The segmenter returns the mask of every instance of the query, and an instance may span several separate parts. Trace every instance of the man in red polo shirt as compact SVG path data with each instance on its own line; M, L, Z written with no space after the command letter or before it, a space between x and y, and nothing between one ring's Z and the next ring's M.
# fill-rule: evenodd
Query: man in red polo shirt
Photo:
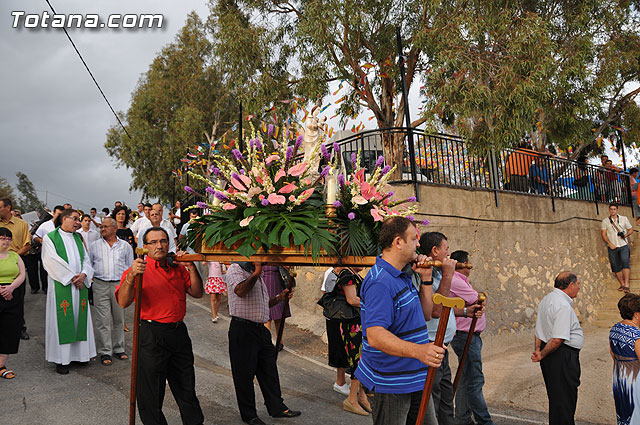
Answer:
M169 237L166 231L160 227L150 227L143 236L144 247L149 250L146 260L136 259L130 268L124 272L120 284L116 289L116 299L124 309L134 301L134 277L143 273L143 287L141 303L140 356L137 392L137 401L140 418L145 425L167 425L166 420L162 412L162 406L166 381L168 381L172 392L179 408L183 424L195 425L203 423L204 417L195 390L194 358L191 343L186 326L182 320L186 312L186 293L197 299L203 297L203 287L201 279L193 263L189 262L176 266L169 264L167 260Z

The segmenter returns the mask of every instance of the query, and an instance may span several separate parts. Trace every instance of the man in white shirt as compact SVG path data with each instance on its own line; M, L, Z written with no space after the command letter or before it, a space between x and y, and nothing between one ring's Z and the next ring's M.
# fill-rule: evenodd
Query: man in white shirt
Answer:
M144 223L139 228L137 236L138 243L138 247L143 247L143 237L148 228L155 227L161 227L166 230L169 236L169 253L173 252L173 254L177 252L176 246L175 231L169 222L166 226L161 218L161 213L156 209L152 209L149 215L149 223ZM173 231L175 233L170 233Z
M180 201L176 201L175 206L175 212L170 212L169 215L170 220L174 226L174 227L178 228L181 222L181 205Z
M124 321L124 311L115 298L115 288L119 283L123 272L129 268L134 260L133 251L129 243L116 237L117 224L113 218L107 217L103 221L100 227L101 238L93 242L88 249L94 271L94 281L93 285L94 297L94 317L96 344L97 353L100 357L102 364L107 366L112 364L112 354L122 360L129 358L125 352ZM110 325L113 320L113 327Z
M40 225L35 232L33 237L33 241L41 245L45 235L56 229L54 223L56 219L64 209L64 207L60 205L56 205L53 210L53 215L51 220L45 222ZM47 272L41 262L40 273L41 277L41 281L43 293L47 294L48 284Z
M149 224L149 213L153 206L149 203L145 203L143 209L143 214L140 215L138 219L134 221L130 228L136 238L137 243L137 237L140 228L146 224Z
M545 383L549 402L549 425L567 425L574 424L574 418L580 381L580 371L579 352L584 343L584 335L578 319L573 309L573 300L577 295L580 289L580 283L577 276L573 273L564 270L556 277L553 291L544 297L538 305L538 313L536 322L534 351L531 358L533 362L539 362Z
M168 232L170 240L170 245L175 249L176 244L177 234L175 229L169 220L163 218L163 208L161 203L156 203L152 205L152 210L158 211L160 215L161 220L160 227L164 228ZM172 251L170 246L170 252L175 252L177 251Z
M609 212L610 216L602 220L601 227L601 235L608 247L608 254L612 272L615 274L620 286L618 290L627 293L630 291L630 265L629 261L630 253L627 238L633 233L633 229L627 217L618 215L618 205L614 203L609 205Z
M102 221L102 219L98 216L97 215L97 210L94 206L90 209L90 213L91 225L90 224L91 229L98 231L100 225Z
M144 206L144 204L142 203L138 203L137 210L138 208L138 213L139 217L145 217Z

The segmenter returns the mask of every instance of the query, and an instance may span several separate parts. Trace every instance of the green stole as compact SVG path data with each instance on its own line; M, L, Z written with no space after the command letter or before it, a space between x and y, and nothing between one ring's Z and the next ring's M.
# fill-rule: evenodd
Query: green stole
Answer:
M56 309L59 340L59 344L64 344L87 340L88 298L88 290L84 283L80 292L80 304L81 308L78 315L77 331L75 326L72 301L72 282L65 286L60 282L54 280L55 288ZM48 234L54 245L57 255L66 262L69 262L65 246L59 231L59 227ZM85 252L81 236L74 232L73 236L78 248L82 266L83 265Z

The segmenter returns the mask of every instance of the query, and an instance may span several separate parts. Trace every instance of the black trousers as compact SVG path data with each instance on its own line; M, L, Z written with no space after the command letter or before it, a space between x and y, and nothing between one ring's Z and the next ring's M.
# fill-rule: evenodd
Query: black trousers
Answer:
M436 417L439 425L454 425L453 397L454 397L451 375L451 370L449 366L448 355L448 348L444 354L441 365L436 371L433 383L431 395L434 405ZM412 398L407 421L407 425L414 424L417 419L422 395L420 391L420 396Z
M255 323L249 323L233 318L228 331L230 362L237 401L242 421L249 421L257 416L253 379L256 377L262 393L268 413L272 416L287 410L282 398L276 361L277 357L277 352L271 340L271 335L269 331L263 324Z
M549 402L549 425L571 425L575 423L574 418L576 407L581 373L579 359L579 350L562 344L552 353L544 358L540 363L541 368L545 383Z
M29 254L22 256L28 278L29 284L32 290L38 290L41 288L46 291L47 287L47 278L48 276L42 265L41 258L41 254Z
M183 424L194 425L204 424L204 417L195 390L195 382L194 359L191 342L185 323L180 322L176 324L162 324L152 323L142 320L140 330L139 371L137 385L137 397L138 409L142 423L146 425L166 425L167 422L162 412L162 406L167 382L179 408Z

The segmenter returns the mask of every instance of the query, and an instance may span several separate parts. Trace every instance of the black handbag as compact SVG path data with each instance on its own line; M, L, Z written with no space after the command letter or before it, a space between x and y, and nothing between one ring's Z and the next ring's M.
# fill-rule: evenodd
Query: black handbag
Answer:
M344 321L356 319L360 317L360 310L354 307L347 302L345 295L337 292L337 284L333 291L327 292L318 300L317 304L323 307L323 315L328 319L334 319Z

